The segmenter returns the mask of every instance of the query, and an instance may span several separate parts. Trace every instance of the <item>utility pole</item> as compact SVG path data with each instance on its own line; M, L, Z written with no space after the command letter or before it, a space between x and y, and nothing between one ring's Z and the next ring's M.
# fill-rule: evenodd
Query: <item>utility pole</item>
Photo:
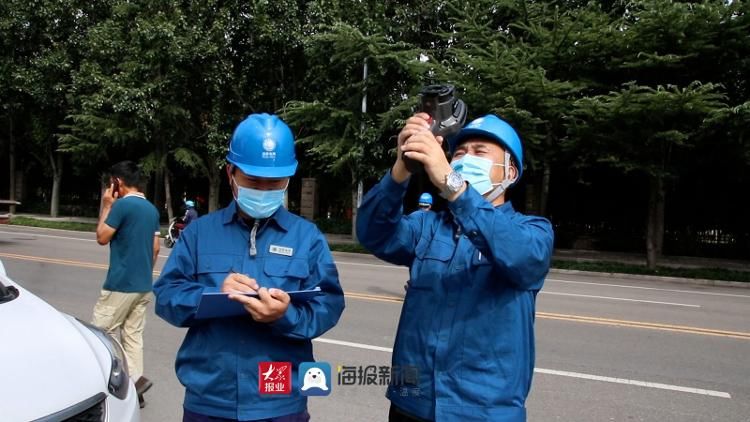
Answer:
M356 233L356 222L358 213L358 209L361 204L363 193L363 180L357 179L356 190L352 192L352 239L356 242L358 241ZM363 61L363 94L361 106L362 115L362 119L360 127L360 134L364 133L365 129L365 125L364 116L367 111L367 90L366 83L368 75L368 68L367 57Z

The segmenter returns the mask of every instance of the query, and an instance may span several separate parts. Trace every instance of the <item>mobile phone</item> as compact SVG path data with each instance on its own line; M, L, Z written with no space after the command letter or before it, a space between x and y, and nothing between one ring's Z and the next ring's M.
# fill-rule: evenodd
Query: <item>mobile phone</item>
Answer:
M119 188L120 182L119 184L119 179L115 177L112 177L111 180L112 190L111 194L113 198L115 198L119 197ZM117 192L117 196L115 196L115 192Z

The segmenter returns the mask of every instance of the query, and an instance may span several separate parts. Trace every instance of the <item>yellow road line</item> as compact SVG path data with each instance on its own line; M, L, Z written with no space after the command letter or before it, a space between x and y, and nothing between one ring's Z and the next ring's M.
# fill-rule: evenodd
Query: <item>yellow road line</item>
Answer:
M537 312L536 317L542 319L549 319L603 325L657 330L675 332L704 335L750 340L750 333L685 326L666 324L604 318L542 312ZM357 299L401 303L404 299L394 296L385 296L371 295L362 293L346 292L344 296Z
M750 333L712 329L696 327L665 324L613 319L575 315L538 312L536 314L537 318L559 320L612 326L616 326L657 330L715 336L734 338L739 339L750 340Z
M750 333L706 328L634 321L576 315L541 312L537 312L536 317L542 319L548 319L592 324L646 329L721 337L750 340ZM46 263L96 269L107 269L109 265L79 261L14 254L0 252L0 257ZM395 296L374 295L365 293L345 292L346 297L355 299L382 302L403 303L403 298ZM159 275L160 271L154 271L154 275Z
M352 298L372 301L376 301L398 303L402 303L404 299L394 296L383 296L352 292L345 292L345 297L349 297Z
M100 264L88 262L62 259L41 257L24 255L5 253L0 252L0 257L13 259L30 261L61 265L95 269L102 269L106 270L110 267L106 264ZM154 275L159 275L160 271L153 271Z

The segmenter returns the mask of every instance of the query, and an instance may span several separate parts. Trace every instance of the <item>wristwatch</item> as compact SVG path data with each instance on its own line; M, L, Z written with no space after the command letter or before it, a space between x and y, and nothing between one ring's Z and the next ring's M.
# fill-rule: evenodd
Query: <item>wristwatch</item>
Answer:
M442 197L447 198L452 195L460 191L463 186L464 186L465 182L461 174L454 170L445 176L444 184L445 184L440 194Z

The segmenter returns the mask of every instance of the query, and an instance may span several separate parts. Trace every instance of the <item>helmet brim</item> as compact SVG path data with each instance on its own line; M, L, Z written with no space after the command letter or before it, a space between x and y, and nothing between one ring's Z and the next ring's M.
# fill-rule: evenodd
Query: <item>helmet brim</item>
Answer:
M479 138L484 138L488 140L493 141L501 145L505 149L509 149L508 144L493 133L479 128L469 128L467 129L463 129L454 137L450 140L451 154L455 152L456 148L463 142L472 137Z
M250 166L252 165L242 164L229 160L234 165L240 169L245 174L249 176L271 178L280 178L293 177L298 166L298 162L295 160L294 164L288 166L272 167Z

